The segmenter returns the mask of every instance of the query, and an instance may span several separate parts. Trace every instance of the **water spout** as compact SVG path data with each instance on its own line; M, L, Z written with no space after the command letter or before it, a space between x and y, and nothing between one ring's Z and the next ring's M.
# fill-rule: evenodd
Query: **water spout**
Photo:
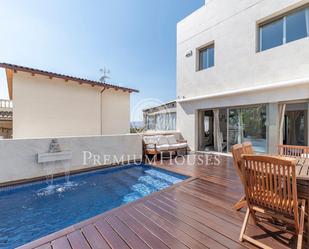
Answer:
M62 150L59 143L57 139L52 139L47 153L38 153L38 164L42 165L45 172L47 186L48 187L39 192L44 195L51 194L57 192L62 192L68 187L75 186L70 180L70 168L72 156L72 152L68 150ZM59 171L59 166L64 168L65 182L63 187L58 185L54 185L54 171L56 167Z

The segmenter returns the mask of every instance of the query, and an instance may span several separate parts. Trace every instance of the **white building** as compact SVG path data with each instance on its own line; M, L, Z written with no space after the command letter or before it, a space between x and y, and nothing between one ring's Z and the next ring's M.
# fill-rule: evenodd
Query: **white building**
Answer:
M175 131L176 129L176 101L171 101L160 105L149 108L143 110L143 118L146 132L147 131Z
M252 141L256 150L275 152L277 143L283 143L301 145L308 145L309 135L308 131L309 81L309 0L274 0L270 1L252 0L207 0L205 5L180 22L177 28L177 128L188 141L192 150L197 151L202 150L229 151L232 145L247 140Z
M125 134L130 132L130 94L137 91L137 90L85 79L40 70L26 67L3 63L0 63L0 67L4 68L6 72L9 95L11 102L10 110L13 114L13 118L9 120L10 124L5 124L12 128L12 134L3 137L23 138L54 137L65 136L87 136L121 134Z

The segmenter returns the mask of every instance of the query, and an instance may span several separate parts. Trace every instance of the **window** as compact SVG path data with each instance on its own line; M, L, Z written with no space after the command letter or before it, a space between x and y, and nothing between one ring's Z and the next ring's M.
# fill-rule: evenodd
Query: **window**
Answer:
M199 51L199 65L198 69L201 70L209 68L214 66L214 44L213 44L209 46L201 49Z
M228 116L228 145L230 149L234 144L238 144L242 143L246 141L250 141L253 145L255 151L258 152L265 153L267 150L267 144L266 127L267 113L265 105L256 106L237 108L233 108L229 109Z
M306 37L307 36L308 36L307 30L306 15L306 10L303 10L287 16L286 19L286 42L289 42Z
M268 24L262 27L261 27L260 31L261 37L261 51L263 51L271 48L276 47L283 44L283 20L278 20L278 21Z
M282 45L286 43L294 41L309 36L309 7L299 10L290 14L288 14L272 22L260 26L260 51L262 51Z

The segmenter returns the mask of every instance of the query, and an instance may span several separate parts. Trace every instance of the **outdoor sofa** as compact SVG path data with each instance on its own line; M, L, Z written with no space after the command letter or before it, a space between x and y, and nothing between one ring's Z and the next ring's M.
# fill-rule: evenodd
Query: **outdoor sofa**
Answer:
M185 154L187 154L188 148L188 144L186 140L177 140L175 136L176 135L144 135L143 140L144 155L152 155L156 156L167 152L176 152L176 156L179 150L185 150Z

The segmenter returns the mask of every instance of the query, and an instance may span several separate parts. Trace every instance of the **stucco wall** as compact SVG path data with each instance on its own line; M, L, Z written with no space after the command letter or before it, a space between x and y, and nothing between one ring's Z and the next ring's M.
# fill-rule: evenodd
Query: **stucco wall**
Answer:
M86 84L81 85L76 82L69 81L65 82L63 79L51 78L45 76L37 75L33 76L29 73L18 72L14 74L13 81L13 100L14 104L13 111L13 138L20 138L50 137L59 136L73 136L96 135L101 135L101 110L102 112L102 118L103 134L124 134L129 132L129 122L130 94L112 89L106 90L103 94L102 109L100 108L101 102L100 91L103 89L99 87L93 87Z
M177 106L177 129L180 131L184 138L188 140L189 145L192 150L196 151L198 147L198 110L203 109L208 109L220 107L228 107L271 103L272 106L277 106L280 101L304 100L309 98L309 88L306 84L301 86L293 87L282 87L281 89L277 89L258 91L248 93L236 94L225 96L178 103ZM278 143L276 135L277 131L277 123L272 123L271 121L267 123L269 134L269 147L271 152L275 152L273 146ZM277 111L273 111L270 115L275 121L277 118Z
M130 132L130 93L121 91L120 90L116 91L112 89L107 89L109 90L104 91L102 95L102 118L103 116L102 123L102 128L103 134L125 134Z
M86 154L86 165L84 165L84 156L83 151L88 151L101 157L100 163L109 165L113 162L118 162L112 157L116 156L119 161L124 154L124 161L127 158L132 159L136 156L136 159L141 159L142 151L142 139L140 135L111 135L107 136L72 137L59 138L58 140L60 145L63 150L72 150L72 161L66 164L56 163L49 164L44 166L37 163L37 153L44 153L48 151L51 140L50 138L34 139L18 139L0 140L0 183L43 176L47 175L47 172L60 173L65 171L65 166L68 166L70 170L84 169L88 167L93 167L94 158L87 159L90 154ZM111 158L106 157L105 164L104 161L104 155L110 155Z
M205 5L180 22L177 27L177 96L186 98L195 97L231 91L238 91L246 88L271 85L278 83L305 78L309 78L309 37L261 52L257 52L258 23L308 3L309 0L302 1L298 0L276 0L272 1L250 0L215 0L213 1L206 1ZM286 87L214 97L179 103L177 105L177 128L188 141L192 150L197 150L198 136L197 119L197 113L199 109L247 105L261 103L272 103L272 111L277 108L278 102L309 99L309 80L308 84ZM197 71L197 63L198 49L213 41L215 45L215 66L205 70ZM273 145L278 142L275 133L278 125L274 122L267 124L269 129L269 148L273 150ZM193 51L192 57L185 57L188 51ZM277 115L277 111L273 111L271 115ZM276 120L278 116L272 116Z
M216 93L224 91L275 83L309 76L309 37L302 39L262 52L256 53L258 35L257 28L259 22L296 7L309 2L308 0L304 1L296 0L275 0L271 1L249 0L216 0L207 2L204 6L179 23L177 29L177 96L192 97ZM206 70L196 71L197 49L207 44L214 41L215 47L215 66ZM194 54L190 57L185 56L186 52L192 50Z

